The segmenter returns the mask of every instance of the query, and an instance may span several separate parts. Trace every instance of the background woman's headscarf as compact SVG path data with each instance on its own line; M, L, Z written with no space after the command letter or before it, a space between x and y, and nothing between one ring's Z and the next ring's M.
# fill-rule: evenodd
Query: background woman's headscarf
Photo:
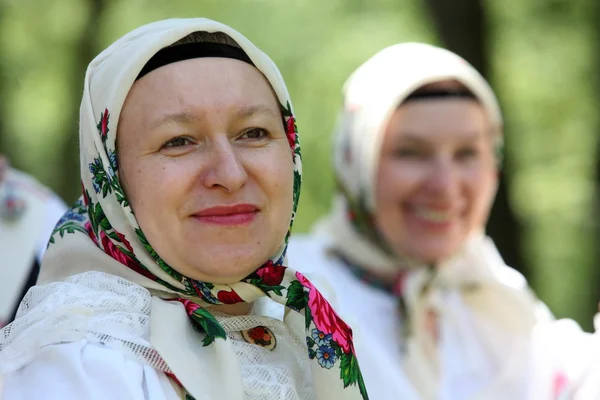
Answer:
M225 331L205 307L212 304L230 304L253 301L265 296L287 307L285 322L299 338L306 339L317 399L367 399L366 391L354 352L351 329L338 317L329 304L304 276L286 267L285 253L290 231L271 259L242 281L227 285L196 281L181 274L161 259L140 229L119 180L115 145L119 115L128 93L136 78L151 57L160 50L197 31L222 32L233 38L270 83L281 105L284 125L294 160L293 214L289 223L291 228L297 205L301 180L301 163L299 142L291 102L283 78L273 62L241 34L222 24L205 19L174 19L148 24L129 33L110 46L91 62L86 73L80 120L81 166L83 196L58 224L42 267L39 283L57 282L88 271L99 271L114 275L114 291L127 290L128 281L142 286L152 292L151 315L151 348L135 342L136 337L113 327L123 323L124 316L118 321L112 320L113 314L107 314L106 325L67 327L72 337L78 331L92 332L102 342L119 342L122 347L155 367L175 376L189 393L199 399L214 398L241 399L239 371L234 369L236 355L226 339ZM31 345L18 338L20 332L32 327L24 311L20 311L22 318L0 336L0 365L13 369L33 358ZM319 351L327 353L327 363L314 355ZM77 315L77 304L72 304L71 315ZM316 332L323 338L317 343L312 338ZM57 332L41 332L50 338ZM38 336L35 346L46 340ZM139 301L134 294L128 301ZM135 326L135 319L125 322ZM35 302L35 292L29 301ZM194 327L204 333L198 335Z
M330 234L333 247L354 262L379 272L396 272L399 264L419 262L390 252L374 225L372 218L375 208L375 186L384 134L388 121L405 99L416 90L428 84L449 80L456 80L472 93L483 106L491 124L496 130L501 130L502 118L496 97L485 79L466 61L450 51L422 43L402 43L383 49L363 64L349 77L344 86L344 101L335 135L333 158L334 169L339 191L335 198L332 213L317 225L317 231ZM502 145L502 135L498 134L496 145L500 151Z
M332 212L316 225L315 232L325 239L329 248L342 257L353 273L365 275L373 272L386 274L403 272L392 290L399 297L405 337L399 339L405 350L405 370L424 399L439 398L440 393L454 393L460 398L455 389L462 385L470 391L479 388L479 399L521 397L527 387L531 328L539 321L548 321L549 315L532 294L522 276L506 266L491 240L481 232L473 232L456 254L434 266L424 266L422 262L392 252L378 231L373 219L375 208L375 192L382 142L387 124L393 114L408 96L425 85L448 80L458 81L478 100L497 134L494 139L499 162L502 148L502 117L496 97L485 79L466 61L452 52L426 44L404 43L385 48L363 64L349 77L344 87L344 103L339 119L334 145L334 168L339 190L335 197ZM426 327L430 311L436 312L441 337L437 338ZM362 271L354 271L358 266Z

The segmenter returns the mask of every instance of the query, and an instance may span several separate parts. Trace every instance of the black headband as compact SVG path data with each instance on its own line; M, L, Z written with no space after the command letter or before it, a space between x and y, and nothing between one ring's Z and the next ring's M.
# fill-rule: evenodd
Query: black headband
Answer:
M164 48L159 51L147 62L138 75L136 80L138 80L150 72L154 70L169 64L190 59L211 57L228 58L239 60L255 66L246 53L240 48L225 44L200 42L182 44Z
M445 98L452 98L452 97L468 99L479 100L474 94L469 91L464 89L458 90L446 90L440 89L442 90L421 91L417 91L408 96L404 101L405 102L416 100L423 100Z

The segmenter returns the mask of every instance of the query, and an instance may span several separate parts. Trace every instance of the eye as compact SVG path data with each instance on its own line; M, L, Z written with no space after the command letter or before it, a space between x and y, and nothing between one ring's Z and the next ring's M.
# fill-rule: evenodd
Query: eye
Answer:
M251 128L247 130L238 138L243 139L254 140L258 140L266 138L270 136L268 131L262 128Z
M456 159L461 160L467 160L476 157L479 153L477 148L471 146L469 147L465 147L458 150L455 154Z
M424 150L413 148L405 147L407 148L401 148L396 150L394 154L396 158L406 159L407 158L421 158L426 156L426 152Z
M192 144L191 140L189 138L185 137L175 137L165 142L162 146L162 148L166 149L173 148L178 148L186 146Z

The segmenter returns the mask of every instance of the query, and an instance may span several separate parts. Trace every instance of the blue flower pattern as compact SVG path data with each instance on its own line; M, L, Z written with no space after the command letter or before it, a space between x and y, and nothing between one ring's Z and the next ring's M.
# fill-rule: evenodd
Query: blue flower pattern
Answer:
M318 346L329 346L332 339L332 334L325 334L317 329L316 328L312 330L311 335L312 333L312 338Z
M331 344L332 340L332 334L326 334L316 328L311 331L311 337L307 337L307 345L309 349L309 358L311 359L316 358L320 366L327 369L332 368L336 363L338 356ZM312 348L316 343L316 349Z
M317 349L316 354L317 360L320 365L325 368L328 369L332 368L335 364L337 357L333 348L326 346L321 346Z

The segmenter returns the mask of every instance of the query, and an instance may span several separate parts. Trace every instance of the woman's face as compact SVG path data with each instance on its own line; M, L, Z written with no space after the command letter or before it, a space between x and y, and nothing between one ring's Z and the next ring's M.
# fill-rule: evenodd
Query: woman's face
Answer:
M141 229L162 259L179 272L194 279L219 283L235 282L248 275L275 253L286 235L292 213L293 163L290 148L284 131L279 104L268 82L256 68L244 62L222 58L201 58L174 63L155 70L142 78L133 85L124 105L118 127L117 143L120 178Z
M410 101L400 106L390 119L385 131L376 188L376 210L375 219L378 228L396 253L429 263L443 260L456 252L471 232L484 227L495 193L498 173L493 145L493 133L483 107L474 100L453 98Z

